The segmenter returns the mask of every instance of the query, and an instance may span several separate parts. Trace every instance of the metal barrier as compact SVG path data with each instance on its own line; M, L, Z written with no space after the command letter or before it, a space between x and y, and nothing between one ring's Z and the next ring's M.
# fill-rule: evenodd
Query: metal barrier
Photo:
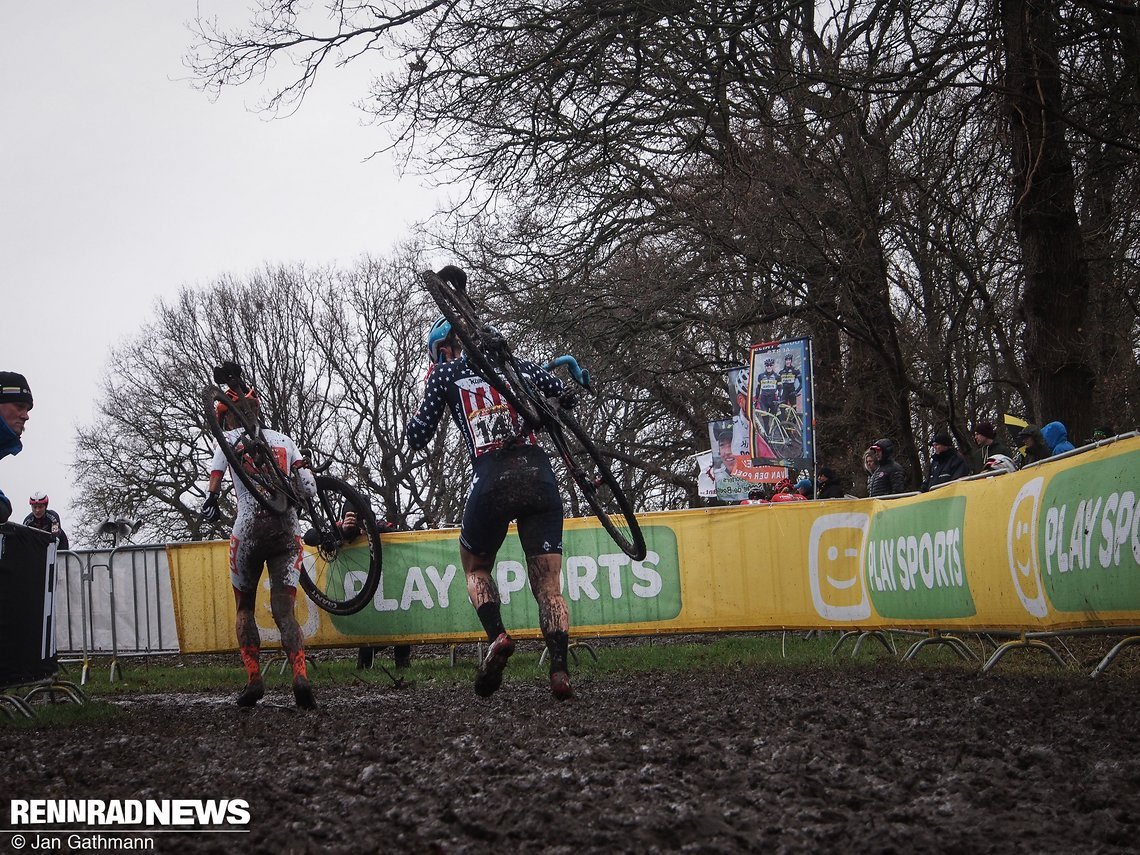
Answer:
M90 675L92 655L111 655L110 678L112 682L121 675L119 658L179 653L179 646L175 626L169 570L164 544L121 545L112 549L74 550L59 553L57 560L56 645L61 658L61 663L82 663L81 683L86 683Z

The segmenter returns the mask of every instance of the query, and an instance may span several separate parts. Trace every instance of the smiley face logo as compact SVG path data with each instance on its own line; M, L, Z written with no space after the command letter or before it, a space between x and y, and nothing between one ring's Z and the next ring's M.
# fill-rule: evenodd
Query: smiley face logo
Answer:
M869 599L860 569L860 555L865 535L869 526L869 515L862 513L842 513L823 516L815 521L810 532L808 549L809 583L814 607L820 617L830 621L861 621L870 618L871 611Z
M1016 594L1026 611L1035 617L1044 618L1049 614L1041 581L1037 542L1037 527L1038 513L1044 479L1037 477L1022 486L1014 500L1010 514L1007 533L1007 550L1010 569Z

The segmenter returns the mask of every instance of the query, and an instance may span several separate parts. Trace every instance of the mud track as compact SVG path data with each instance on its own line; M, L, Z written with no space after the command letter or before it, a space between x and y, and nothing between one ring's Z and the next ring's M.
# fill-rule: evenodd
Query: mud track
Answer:
M156 839L155 851L500 853L661 852L1135 853L1140 843L1140 681L1128 676L979 674L954 667L911 667L890 662L857 668L747 668L603 680L576 675L577 698L560 705L537 683L507 680L497 696L481 701L469 689L428 685L316 688L321 710L301 714L279 684L255 710L237 710L230 695L184 694L119 698L126 715L91 726L0 732L9 798L243 798L250 804L250 835L172 835Z

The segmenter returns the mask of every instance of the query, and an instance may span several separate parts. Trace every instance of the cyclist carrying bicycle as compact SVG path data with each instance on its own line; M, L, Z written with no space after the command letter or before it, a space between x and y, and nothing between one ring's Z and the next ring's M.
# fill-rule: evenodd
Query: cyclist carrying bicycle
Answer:
M260 637L254 615L255 598L263 567L269 569L271 613L280 632L281 644L292 667L292 689L297 706L308 710L317 706L307 675L302 633L294 612L297 585L302 566L301 538L296 533L298 519L296 509L290 507L281 515L263 508L238 477L233 480L237 511L230 538L229 565L236 606L235 630L241 657L248 676L247 684L235 699L238 706L251 708L263 697L264 688L260 667ZM215 373L215 377L227 377L227 394L233 403L217 405L216 412L231 445L242 435L230 410L240 408L255 421L260 421L261 409L258 393L241 379L240 369L234 363L224 363ZM300 454L292 439L280 432L262 428L261 435L271 449L282 472L294 472L301 487L309 496L316 495L316 482L306 460ZM215 523L221 516L218 500L222 477L228 466L222 449L217 447L211 462L208 495L202 507L202 519ZM247 466L255 465L246 457Z
M409 444L415 451L427 447L447 408L460 431L473 461L474 476L461 523L460 550L468 593L491 645L478 669L474 686L477 695L488 698L501 685L502 673L516 646L502 622L499 593L493 577L496 555L505 539L509 523L516 520L532 592L538 605L540 627L550 653L550 685L554 697L562 701L572 696L567 660L569 621L568 609L560 590L562 552L563 510L557 482L549 458L519 414L470 364L447 319L440 317L428 334L427 349L431 361L422 404L407 426ZM573 396L558 378L533 362L519 360L520 372L548 398L558 398L563 407L573 406ZM466 273L450 264L437 275L461 292L466 288Z

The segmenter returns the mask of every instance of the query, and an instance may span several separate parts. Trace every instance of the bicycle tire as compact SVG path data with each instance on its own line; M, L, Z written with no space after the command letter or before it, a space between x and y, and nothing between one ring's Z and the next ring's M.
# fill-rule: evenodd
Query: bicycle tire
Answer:
M481 376L500 393L521 417L533 428L541 428L544 423L541 413L535 405L514 365L514 357L508 352L504 353L499 365L486 354L483 335L484 327L478 318L469 298L442 280L433 271L424 271L421 275L427 289L463 346L467 359Z
M206 425L221 449L229 465L232 477L237 478L264 509L276 514L282 514L297 498L290 479L281 470L271 449L261 436L261 426L250 420L245 412L233 406L234 401L217 386L207 386L203 391L203 403ZM234 415L241 433L233 444L226 438L226 430L217 418L215 406L219 403L225 404Z
M317 475L316 479L317 493L315 497L303 496L300 517L310 524L309 532L316 541L315 554L304 556L299 582L309 599L326 612L337 615L351 615L361 610L373 598L380 583L382 564L381 542L375 517L367 500L353 487L335 476ZM346 542L339 524L348 504L356 509L360 534Z
M642 561L648 553L643 533L633 511L632 505L614 474L608 457L603 454L570 412L560 410L548 420L546 430L561 456L580 493L602 525L622 551L635 561Z

